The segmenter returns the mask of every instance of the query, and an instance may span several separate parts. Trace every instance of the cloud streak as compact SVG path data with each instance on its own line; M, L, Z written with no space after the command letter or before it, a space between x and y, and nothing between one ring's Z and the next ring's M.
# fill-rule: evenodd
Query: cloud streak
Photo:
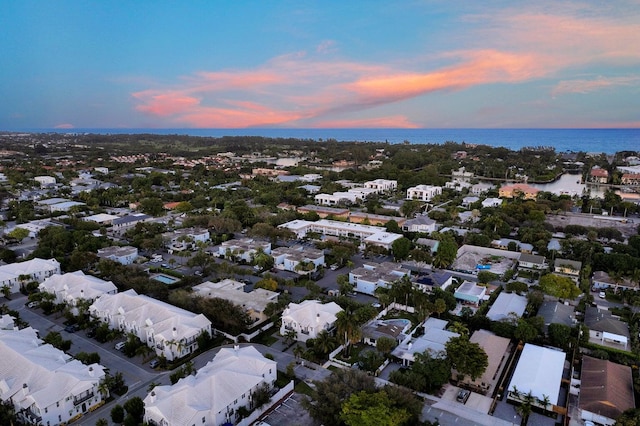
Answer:
M466 15L464 21L486 23L468 36L479 41L465 44L466 48L442 52L426 59L419 55L393 63L372 63L352 61L336 58L338 44L333 40L322 41L312 53L297 52L275 57L253 69L198 71L180 78L172 86L149 88L132 93L136 111L171 125L194 127L254 127L258 126L317 127L415 127L427 124L391 110L394 104L436 93L456 92L483 85L510 85L546 79L557 80L548 96L556 96L569 93L588 93L638 83L638 77L601 77L590 79L557 78L563 73L572 72L588 64L640 64L640 51L637 47L637 36L640 32L640 26L634 18L602 17L575 7L553 14L538 10L505 10L493 15ZM369 118L361 118L364 110Z

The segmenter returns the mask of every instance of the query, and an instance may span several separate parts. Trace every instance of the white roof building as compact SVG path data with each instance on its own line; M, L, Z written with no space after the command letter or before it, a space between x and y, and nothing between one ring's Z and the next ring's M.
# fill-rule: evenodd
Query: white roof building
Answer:
M162 355L169 361L188 355L198 348L197 339L200 334L205 331L211 335L211 323L203 314L196 314L144 295L139 295L132 289L121 293L102 295L90 306L89 310L92 316L106 323L113 329L118 329L128 333L132 333L154 350L158 356Z
M299 304L291 303L287 307L283 312L280 333L284 335L289 331L293 330L297 333L296 340L305 342L309 339L314 338L323 330L331 330L336 322L337 314L344 310L334 302L323 304L319 301L315 300L306 300Z
M318 267L325 265L324 251L311 248L307 248L303 246L298 246L290 247L284 246L273 249L271 253L274 260L274 267L284 270L301 274L308 274L309 272L316 271ZM300 268L299 265L307 267Z
M97 406L103 399L102 393L98 390L100 382L105 376L105 368L98 364L85 365L70 356L39 339L36 330L29 327L21 330L0 330L0 399L5 402L10 401L16 410L18 419L29 424L56 425L68 422Z
M566 355L562 351L538 346L527 343L524 347L508 388L508 399L520 401L530 392L533 397L541 401L545 398L545 396L549 398L549 404L557 405L559 400L559 396Z
M418 186L411 187L407 189L406 199L410 200L414 199L424 201L430 201L434 196L442 194L442 187L438 186L426 185L416 185Z
M75 308L79 300L93 301L104 294L116 294L118 290L116 286L110 281L105 281L99 278L89 275L85 275L83 271L79 270L71 273L67 273L62 275L56 274L46 279L39 286L40 291L49 293L56 296L55 303L65 303Z
M302 238L309 232L315 232L326 236L345 237L357 238L364 242L389 249L395 240L402 237L402 235L393 233L386 232L384 228L377 226L367 225L323 219L314 222L303 220L294 220L278 226L288 229L296 234L297 238Z
M460 337L458 333L448 331L444 329L449 322L435 318L428 318L424 325L424 334L416 338L409 338L396 347L391 354L400 359L404 366L411 365L415 360L415 355L421 353L428 352L431 357L444 357L446 353L445 345L451 338Z
M124 265L129 265L133 263L138 257L138 248L131 246L112 246L104 248L98 250L97 256L101 258L109 259Z
M145 410L144 421L151 424L176 426L237 424L239 407L254 408L253 394L265 384L269 389L274 385L277 375L277 363L264 357L252 346L230 348L222 348L211 361L198 371L195 376L190 375L169 386L156 386L144 400Z
M400 280L404 276L411 277L411 272L400 264L391 262L384 262L382 263L366 263L361 267L355 268L349 272L349 282L354 285L356 291L367 294L373 294L378 287L388 288L392 282Z
M250 292L245 292L243 283L230 279L226 279L215 283L207 281L193 287L192 290L196 295L204 297L225 299L243 308L256 324L268 319L264 312L265 309L268 304L277 301L279 293L261 288L255 288Z
M527 299L525 296L521 296L515 293L509 293L501 292L487 313L488 318L493 321L498 321L508 319L511 314L515 314L516 317L521 317L525 310L527 305Z
M254 256L260 248L266 254L271 254L271 243L267 241L259 241L249 238L245 238L243 239L234 239L222 242L218 249L218 255L230 259L243 260L248 263L252 261Z
M365 182L364 185L365 188L370 188L375 190L378 192L384 192L396 190L398 185L396 180L378 179L373 180Z
M0 266L0 287L7 285L10 289L11 293L19 292L21 283L25 284L31 281L42 282L47 278L55 274L61 274L60 263L55 259L46 259L35 258L34 259Z

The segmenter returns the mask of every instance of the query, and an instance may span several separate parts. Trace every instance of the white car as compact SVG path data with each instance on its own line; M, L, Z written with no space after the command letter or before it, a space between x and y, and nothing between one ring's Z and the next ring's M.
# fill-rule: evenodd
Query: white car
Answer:
M600 291L599 294L599 298L604 299L606 298L606 293L604 291Z

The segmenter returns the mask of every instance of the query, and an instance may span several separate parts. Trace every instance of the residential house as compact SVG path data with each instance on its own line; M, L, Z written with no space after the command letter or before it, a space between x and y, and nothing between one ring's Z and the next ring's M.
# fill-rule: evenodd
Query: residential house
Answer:
M82 218L83 221L90 222L94 222L100 225L109 226L113 225L113 221L119 218L119 216L108 214L102 213L88 216Z
M136 335L141 341L153 349L158 356L163 356L170 361L186 356L196 350L198 346L197 339L204 331L212 336L211 322L202 314L196 314L144 295L139 295L131 289L124 292L115 294L105 294L96 299L89 309L91 316L107 324L111 328Z
M34 180L39 183L41 187L52 186L56 184L56 178L52 176L36 176L35 175Z
M119 263L123 265L129 265L134 263L138 257L138 248L131 246L111 246L97 250L97 255L99 258L108 259Z
M554 261L554 273L559 274L557 275L565 276L573 280L577 284L579 283L580 273L583 262L566 259L556 258Z
M434 255L437 251L439 245L439 241L437 240L425 238L419 238L415 240L415 244L422 247L423 248L427 248L430 250L430 254Z
M442 194L442 187L438 186L426 185L416 185L418 186L411 187L407 189L406 200L418 200L426 202L431 201L431 199L438 195Z
M463 182L470 182L474 177L474 173L472 172L467 172L464 167L462 167L457 170L452 170L451 172L451 176L453 180L457 180Z
M424 325L424 334L416 338L408 337L392 351L391 355L399 360L403 366L409 366L415 362L415 356L426 352L432 357L442 358L446 356L445 344L452 338L461 336L457 333L444 330L449 322L432 317L427 319Z
M502 203L502 199L498 198L488 197L490 198L485 198L481 203L482 207L485 208L489 208L494 207L492 208L499 207Z
M424 292L431 292L438 288L442 290L446 290L453 282L453 276L449 272L445 271L430 270L430 271L421 275L416 278L413 282L415 286Z
M355 204L363 200L363 198L360 194L353 192L336 192L332 194L321 193L314 196L314 200L317 204L325 206L333 206L349 204Z
M105 397L100 390L100 384L105 377L105 368L99 364L86 365L41 340L36 330L30 327L17 330L0 330L0 400L13 406L20 423L36 425L57 425L70 423L79 417L101 405Z
M104 294L116 294L118 290L114 283L110 281L105 281L99 278L89 275L85 275L83 271L79 270L74 272L62 274L54 274L43 281L38 287L41 292L45 292L55 296L54 302L58 304L65 304L70 307L74 314L78 315L78 304L82 302L92 302Z
M37 237L40 232L45 229L52 226L65 226L64 224L53 219L40 219L38 220L33 220L28 222L15 225L15 228L5 231L5 234L10 233L13 229L18 228L24 229L29 232L28 237L33 238Z
M224 279L219 282L213 282L207 281L193 287L192 290L195 295L207 298L218 298L230 301L233 304L242 307L256 325L269 319L264 311L268 304L273 302L277 302L279 293L261 288L255 288L250 292L244 292L245 284L231 279Z
M398 186L397 180L376 179L374 180L365 182L363 185L366 188L373 189L379 193L395 191Z
M414 218L406 220L402 226L402 230L406 232L412 232L429 234L436 231L437 224L435 220L430 219L427 215L419 215Z
M589 179L590 182L601 184L605 184L607 183L609 178L609 174L607 170L605 169L600 168L596 166L597 167L594 167L590 170Z
M471 208L472 205L480 200L481 199L477 196L467 196L463 198L461 205L463 208L467 209Z
M526 184L514 184L512 185L507 185L500 187L499 192L499 197L504 198L513 198L522 197L527 200L536 199L537 195L541 190Z
M396 342L396 345L406 338L406 333L411 329L411 321L407 319L390 319L384 320L378 319L374 319L362 327L362 338L364 343L372 346L376 346L378 339L384 337L392 339Z
M585 312L584 323L589 329L589 341L599 345L613 347L618 349L627 350L629 344L630 338L629 328L628 324L613 316L608 310L595 307L588 306Z
M481 196L489 191L494 188L494 185L487 183L481 182L475 184L471 186L470 191L470 193L477 196Z
M560 401L559 397L566 357L564 352L557 350L526 343L523 349L508 387L507 399L518 403L523 402L530 394L533 398L532 405L551 412L554 406L559 405Z
M580 418L585 422L589 421L600 425L613 426L624 411L636 408L635 402L633 378L631 367L583 355L580 380L580 389L578 405L580 412Z
M525 311L528 302L526 296L521 296L515 293L509 293L501 292L487 313L486 317L493 321L500 321L507 320L513 317L520 318Z
M546 258L544 256L525 253L522 253L519 258L518 265L520 268L524 268L532 270L546 270L548 266L546 262Z
M230 348L221 348L212 360L193 375L189 375L172 385L155 386L144 399L144 423L157 426L180 425L214 425L237 424L241 419L241 407L251 411L256 406L255 395L264 385L268 391L274 387L277 376L277 363L265 357L252 346Z
M260 250L266 254L271 254L271 242L259 241L249 238L245 238L243 239L234 239L222 242L218 249L218 256L222 258L230 259L237 262L242 262L251 263L254 257L258 252Z
M8 286L11 294L19 291L21 286L33 281L40 283L52 275L61 273L60 264L56 259L46 259L35 258L30 260L0 266L0 287Z
M395 281L399 281L403 276L411 277L411 272L397 263L387 262L381 263L364 263L362 267L355 268L349 272L349 283L352 284L357 292L373 295L377 287L387 288Z
M296 340L303 342L317 337L320 332L324 330L331 331L334 327L339 312L344 310L334 302L323 304L319 301L315 300L306 300L298 304L291 302L282 314L282 322L280 330L280 334L284 336L290 331L296 332Z
M592 278L592 287L596 289L619 288L630 289L634 290L638 288L636 283L635 283L626 277L622 277L618 280L610 276L607 272L603 271L595 271Z
M465 304L469 304L478 307L482 301L486 299L487 287L477 285L477 283L469 281L465 281L455 290L454 295L455 299Z
M577 323L574 306L568 304L564 304L557 301L544 301L538 311L537 316L543 318L545 331L546 333L550 324L561 324L573 328Z
M134 213L117 218L112 221L112 226L110 229L111 232L116 235L121 235L128 230L134 227L139 223L150 221L152 218L152 216L140 213Z
M509 353L510 340L506 338L498 336L491 332L486 330L481 329L475 331L470 338L470 342L478 344L484 351L487 355L488 365L482 375L474 380L470 376L466 376L459 382L463 385L485 395L491 395L499 381L500 374L505 368L509 358ZM456 370L453 370L453 377L457 378Z
M285 246L272 249L271 254L274 260L274 267L279 269L297 273L301 275L314 272L320 267L325 265L324 251L303 246L298 246L288 247Z
M191 228L183 228L177 229L172 232L167 232L162 234L163 240L166 241L166 246L169 252L178 251L191 250L197 247L198 243L207 243L210 239L210 234L208 230L203 228L189 227Z
M502 238L498 240L493 240L491 243L492 247L494 247L503 250L518 251L522 253L532 254L533 249L533 245L527 243L523 243L518 240L506 238Z
M640 173L624 173L621 179L621 183L624 185L635 186L640 185Z

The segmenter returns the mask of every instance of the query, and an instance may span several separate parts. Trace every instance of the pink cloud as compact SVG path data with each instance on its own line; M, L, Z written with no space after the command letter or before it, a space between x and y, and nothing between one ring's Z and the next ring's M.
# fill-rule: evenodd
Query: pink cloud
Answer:
M168 120L179 125L200 127L297 126L334 127L358 126L369 127L416 127L415 123L403 116L391 115L387 117L364 119L341 118L353 113L361 117L364 110L431 94L436 92L459 91L476 86L495 84L513 84L540 79L556 78L565 70L574 71L585 64L637 64L640 58L637 42L640 26L633 18L617 17L594 13L588 14L575 5L550 8L553 14L536 4L522 8L501 11L492 15L468 15L465 19L482 24L468 35L476 49L454 50L427 57L406 58L403 63L365 63L340 59L327 61L325 53L333 52L336 44L333 40L322 41L313 52L295 52L275 57L253 69L201 71L179 78L174 85L138 91L132 94L138 112ZM586 93L603 88L638 83L637 79L610 78L591 80L562 80L556 86L551 93Z
M131 94L135 98L143 103L136 106L136 110L153 115L164 117L188 111L199 104L199 100L179 92L172 92L163 93L160 91L147 90Z
M54 126L54 128L59 129L72 129L76 127L72 124L68 123L62 123Z
M632 77L613 77L609 78L601 77L591 80L582 79L576 80L565 80L561 81L553 88L551 92L553 96L569 93L574 93L585 94L600 90L623 86L637 86L640 82L640 76L634 76Z

